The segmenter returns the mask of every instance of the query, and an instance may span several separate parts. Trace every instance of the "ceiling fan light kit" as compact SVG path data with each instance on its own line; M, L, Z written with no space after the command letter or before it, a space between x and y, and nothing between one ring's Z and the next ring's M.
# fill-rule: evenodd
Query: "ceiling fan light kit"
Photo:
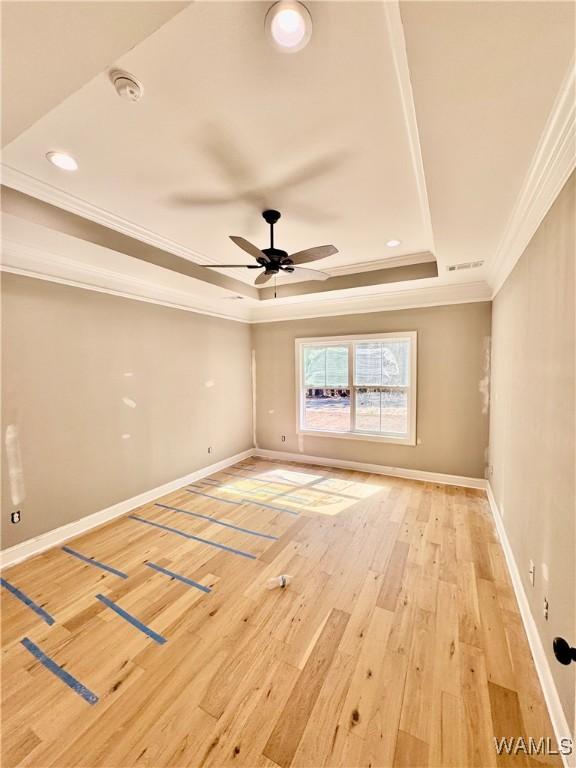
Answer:
M276 248L274 244L274 226L281 217L280 212L269 208L262 213L263 218L270 227L270 248L261 249L242 237L231 235L230 239L237 245L256 259L257 264L249 264L243 265L233 264L201 265L207 268L234 268L265 269L255 280L255 285L262 285L281 272L290 274L295 273L307 280L326 280L331 276L324 272L303 268L299 265L326 258L338 252L334 245L317 246L289 255L286 251Z
M286 53L293 53L301 50L309 43L312 33L312 18L306 6L296 0L279 0L270 7L265 18L265 28L268 39L277 50Z

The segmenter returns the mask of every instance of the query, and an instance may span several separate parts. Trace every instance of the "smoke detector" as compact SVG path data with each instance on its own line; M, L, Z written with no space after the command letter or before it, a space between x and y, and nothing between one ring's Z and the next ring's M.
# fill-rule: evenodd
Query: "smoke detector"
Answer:
M120 70L114 70L110 72L109 77L117 93L122 99L133 102L137 102L141 100L144 90L143 86L134 76L127 72Z

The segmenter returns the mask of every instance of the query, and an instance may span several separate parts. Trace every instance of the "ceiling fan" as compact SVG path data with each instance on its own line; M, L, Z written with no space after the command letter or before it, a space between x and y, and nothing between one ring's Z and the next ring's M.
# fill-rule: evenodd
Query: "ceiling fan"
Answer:
M256 259L257 264L239 264L201 265L207 268L234 268L265 269L262 273L258 275L255 281L255 285L262 285L281 272L298 274L307 280L326 280L331 276L324 272L302 268L299 265L308 263L325 258L338 252L337 248L332 245L317 246L290 255L285 251L274 247L274 226L282 214L275 210L265 210L262 214L263 218L270 226L270 248L260 249L242 237L230 235L230 239L237 245Z

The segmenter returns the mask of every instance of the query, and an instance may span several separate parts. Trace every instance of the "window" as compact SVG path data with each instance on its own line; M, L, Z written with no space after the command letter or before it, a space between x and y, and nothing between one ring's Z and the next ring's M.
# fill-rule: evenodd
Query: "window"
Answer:
M297 426L299 433L311 433L342 437L383 440L414 445L416 434L416 332L296 340L297 386L298 397Z

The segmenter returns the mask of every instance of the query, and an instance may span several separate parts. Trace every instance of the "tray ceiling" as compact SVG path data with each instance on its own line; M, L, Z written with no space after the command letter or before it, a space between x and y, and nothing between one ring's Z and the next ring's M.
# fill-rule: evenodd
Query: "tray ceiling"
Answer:
M269 236L260 211L271 206L283 212L276 229L277 245L290 252L333 242L340 252L314 266L340 276L321 301L343 298L351 287L356 297L374 297L374 283L383 270L436 259L438 276L415 279L409 290L463 286L463 297L473 283L482 297L536 155L545 156L541 145L570 76L574 46L574 5L561 2L520 2L324 2L311 4L314 27L311 44L298 54L282 55L269 45L263 32L265 2L126 3L139 27L138 40L116 36L108 48L115 56L93 73L94 54L82 56L82 38L87 35L82 15L70 18L59 48L78 57L75 90L43 105L44 112L3 149L4 184L199 264L247 263L251 260L228 239L228 234L242 235L264 248ZM136 105L118 99L108 76L112 66L128 70L144 83L144 98ZM67 174L49 165L43 156L51 149L65 150L78 158L79 171ZM306 285L279 294L278 306L318 302L319 294ZM49 87L59 76L53 60L63 53L40 48L36 68L47 73ZM5 52L10 88L24 54L11 45ZM447 272L448 265L471 261L484 262L478 270ZM118 253L118 273L133 277L130 257ZM27 37L27 25L16 17L8 27L9 34ZM382 298L398 292L398 282L382 279L379 289ZM254 271L228 270L227 276L251 283ZM62 3L44 2L44 14L59 14ZM90 238L78 239L77 248L90 250ZM385 246L391 238L402 241L397 249ZM566 160L556 175L565 176L570 163ZM73 3L94 13L94 3ZM268 315L275 300L265 295ZM25 240L25 227L11 227Z

